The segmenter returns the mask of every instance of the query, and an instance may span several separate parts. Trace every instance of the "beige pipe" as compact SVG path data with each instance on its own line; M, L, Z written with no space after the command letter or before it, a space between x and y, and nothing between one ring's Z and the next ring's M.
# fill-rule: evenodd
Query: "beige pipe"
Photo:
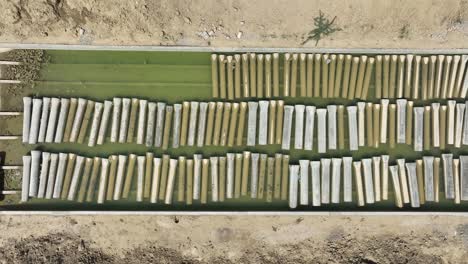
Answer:
M373 103L368 102L367 104L366 102L366 118L367 142L367 146L372 147L374 144L373 130L374 126L373 121ZM377 126L377 124L374 125Z
M361 98L364 84L364 79L366 72L368 56L363 55L360 57L360 61L358 71L358 76L355 90L355 94L354 97L357 98Z
M412 65L414 57L415 56L411 54L407 54L406 57L406 73L405 80L404 97L406 98L410 98L411 96L411 88L412 82L411 84L412 79L411 74L412 76Z
M145 175L144 182L144 198L150 198L151 196L151 188L152 178L153 164L154 154L151 152L147 152L146 155Z
M159 200L164 200L166 195L166 189L168 176L169 168L170 156L168 155L163 155L162 158L162 162L160 179L159 190Z
M378 99L382 98L382 57L381 55L377 55L375 59L376 63L375 80L375 97Z
M61 195L61 199L63 200L67 199L69 190L70 188L71 180L73 172L74 166L76 159L76 155L72 153L69 153L68 155L68 159L65 176L63 181L63 185Z
M243 154L239 153L236 153L235 158L235 179L234 198L238 199L239 197L240 199L241 188L242 168L242 164Z
M227 96L228 100L232 100L235 98L234 95L234 86L233 67L233 56L227 56Z
M242 54L242 65L243 83L243 94L244 98L246 98L250 97L249 78L249 67L248 54Z
M343 105L339 105L338 108L338 148L341 150L343 150L345 146L345 134L344 115L344 107Z
M264 97L263 86L263 76L264 72L263 71L263 67L264 55L262 54L257 54L257 86L256 84L257 90L257 96L258 98L262 98Z
M276 102L275 100L271 100L269 106L269 114L268 140L268 144L272 145L276 143L275 139L276 121Z
M365 205L364 196L364 192L363 188L362 177L361 162L359 161L354 161L353 164L355 179L356 189L358 200L358 206L363 206Z
M92 168L90 181L88 186L88 190L86 196L86 201L88 202L92 202L94 198L94 196L96 185L98 178L99 170L101 162L101 158L97 157L96 156L93 160L93 166Z
M81 125L77 140L77 143L82 144L84 140L88 130L89 121L90 121L92 113L94 109L95 102L88 99L86 108Z
M239 105L239 103L233 103L232 105L232 109L230 119L229 129L228 138L228 146L231 147L234 145L234 140L236 135L236 131L238 119Z
M234 57L234 97L237 98L242 98L241 81L241 66L242 68L241 61L241 57L239 54L235 54Z
M334 54L333 53L330 57L329 77L328 86L328 96L329 98L333 98L335 94L335 80L336 62L336 55Z
M169 143L169 139L171 136L172 116L173 112L173 106L166 106L165 117L165 122L164 126L163 139L162 148L163 150L167 150Z
M350 80L348 95L348 99L350 100L354 99L356 87L356 82L358 73L359 63L360 60L359 57L353 57L352 64L352 69L351 73Z
M133 98L132 101L130 114L129 123L129 127L127 133L127 143L131 143L133 142L135 127L135 122L136 124L138 110L139 104L139 99L135 98Z
M439 188L440 168L440 159L439 157L435 157L434 160L434 187L435 193L434 200L437 204L439 201L439 192L440 186Z
M208 107L208 111L207 122L205 140L205 145L208 146L212 144L213 127L214 125L215 115L216 103L214 102L209 102Z
M260 162L259 167L260 165L259 172L258 185L258 189L257 198L259 199L263 199L264 195L264 190L266 174L267 156L267 154L261 154L260 157Z
M228 136L228 132L230 120L231 110L231 103L225 102L224 105L224 110L222 124L221 129L220 140L220 144L221 146L225 146L227 144Z
M460 160L458 159L453 159L453 168L454 184L455 188L454 189L455 193L454 202L456 204L460 204L460 198L461 200L460 193Z
M265 57L265 97L267 98L271 98L272 96L272 86L271 67L271 54L266 54Z
M178 179L177 183L178 189L177 194L177 201L180 202L184 202L185 187L186 167L186 159L184 156L180 156L178 159Z
M445 99L446 99L449 94L448 93L448 89L450 74L450 67L453 57L451 56L446 56L445 59L445 70L443 75L442 84L442 88L440 98Z
M274 97L278 97L280 95L279 82L279 55L278 53L274 53L273 56L273 95Z
M202 174L201 191L201 195L200 200L201 204L205 204L207 203L208 191L208 184L209 164L209 159L203 159L202 162Z
M389 98L395 98L396 96L396 91L397 71L398 59L398 55L392 55L391 57L390 66L390 70L389 89L390 87L389 94Z
M382 93L382 98L389 98L389 85L390 79L389 81L390 67L390 55L384 55L383 60L383 71L382 76L383 74L383 79L382 88L383 86Z
M466 66L468 62L468 55L463 55L461 59L461 62L458 71L457 78L455 86L455 90L454 95L455 97L464 98L466 95L467 90L465 89L462 90L461 88L464 74Z
M192 159L187 159L186 162L186 191L185 189L186 195L186 203L187 205L191 205L193 202L193 174L194 164Z
M282 160L282 173L281 196L281 200L287 200L288 196L288 184L287 184L289 177L289 162L290 158L289 155L283 155Z
M407 102L406 117L406 133L405 131L406 136L405 143L409 145L413 144L412 143L413 133L412 134L413 126L413 101L409 101Z
M448 98L451 98L458 97L458 92L455 91L455 82L456 82L458 66L461 58L459 55L455 55L454 57L453 55L453 60L451 69L451 73L450 77L448 94Z
M124 199L128 199L130 192L134 174L136 157L138 157L134 154L130 154L128 158L128 165L125 178L124 187L122 194L122 198Z
M437 86L436 81L437 80L436 76L437 56L436 57L435 55L430 57L429 71L428 84L428 99L433 99L435 96L435 87Z
M299 58L300 64L300 96L302 97L306 97L307 95L307 85L306 66L306 55L305 53L301 53Z
M377 148L379 147L380 139L379 139L381 123L380 125L380 104L374 104L373 107L373 130L374 147Z
M321 68L321 59L322 55L320 54L315 54L314 57L314 97L319 98L320 96L320 92L321 78L320 74Z
M334 97L337 98L340 96L341 88L342 77L343 71L344 56L343 54L339 54L337 58L337 63L335 77L334 86Z
M255 53L251 53L250 55L249 53L250 73L250 97L257 97L256 78L256 67L257 69L256 62L256 55Z
M424 117L424 140L423 138L424 144L424 150L430 150L431 144L430 145L431 139L431 128L430 124L431 110L431 106L425 106Z
M226 97L227 92L226 89L226 68L225 64L226 62L225 55L220 55L218 56L219 64L219 90L220 88L219 97L225 99Z
M422 100L427 100L428 98L428 75L429 63L429 59L428 57L425 57L423 58L422 59L421 81L421 94Z
M446 132L447 114L447 106L445 105L441 105L440 108L440 130L439 134L440 144L440 149L443 150L445 149L446 139Z
M185 146L187 142L188 125L189 121L190 109L190 102L185 101L183 102L182 119L181 129L180 144L181 146Z
M369 58L366 69L364 80L362 93L360 98L363 100L366 100L368 96L369 86L370 86L370 82L373 71L375 60L374 58Z
M389 109L389 144L390 148L394 148L395 146L395 140L396 140L395 136L396 130L395 132L396 113L396 105L394 104L390 104Z
M398 64L398 70L397 89L397 98L403 98L405 94L404 93L404 89L405 71L404 71L406 56L404 55L399 55Z
M416 159L416 167L418 186L418 190L420 205L425 204L425 200L424 183L423 163L422 159L418 159L417 161Z
M249 166L251 153L248 151L244 151L243 154L242 174L241 189L241 194L242 196L246 196L248 191L248 187L249 171Z
M117 169L118 159L117 155L111 155L109 158L110 168L109 170L108 183L106 195L106 200L111 201L109 200L113 200L115 183Z
M63 142L69 142L70 136L77 107L78 100L75 98L70 98L69 109L68 113L67 118L63 139Z
M307 68L306 87L306 96L310 98L313 97L313 54L307 54Z
M241 102L240 104L240 108L239 119L237 129L237 135L236 144L237 146L241 146L243 142L245 126L246 116L247 103L245 102Z
M91 174L91 170L93 162L93 159L91 158L86 158L86 160L82 178L81 181L80 189L78 195L77 201L80 203L81 203L84 201L86 192L87 191L89 179Z
M284 101L282 100L278 100L277 103L277 108L276 121L277 119L276 126L276 144L282 144L282 139L283 123L284 105Z
M342 97L342 98L346 98L348 97L349 83L350 79L351 69L352 56L350 55L346 55L345 58L345 65L343 75Z
M413 99L419 99L419 84L420 74L419 76L421 61L421 56L415 56L414 62L413 81Z
M438 55L437 58L437 68L435 80L434 95L433 95L435 99L441 98L442 77L443 72L443 68L445 57L444 55Z
M226 157L219 157L219 196L218 198L220 202L223 202L225 200L226 192Z
M217 54L212 54L211 56L211 60L212 78L212 95L214 98L218 98L219 96L218 77L218 65Z
M217 102L216 105L216 113L215 117L213 135L213 139L212 143L216 146L219 145L221 129L223 113L224 103L222 102Z
M267 162L267 170L266 175L267 173L266 190L266 201L270 203L272 202L273 198L273 192L274 188L273 181L274 174L275 158L271 157L268 157Z
M321 81L322 87L322 98L327 98L328 96L328 72L329 56L328 54L324 54L322 57L322 83Z
M297 78L298 72L297 74L298 58L298 54L292 54L291 67L291 74L290 81L291 79L290 90L290 96L293 97L297 97Z
M290 96L290 70L291 56L289 53L285 53L284 55L284 59L283 80L283 96L287 97Z
M274 179L274 199L280 199L281 195L281 185L282 171L281 167L282 165L283 155L279 153L276 153L275 156L275 169L274 174L275 172Z

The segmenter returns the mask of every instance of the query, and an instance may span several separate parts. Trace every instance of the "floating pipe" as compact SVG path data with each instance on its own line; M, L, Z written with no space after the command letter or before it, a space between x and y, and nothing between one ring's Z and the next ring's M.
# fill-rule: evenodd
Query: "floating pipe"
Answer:
M61 197L59 197L63 200L67 199L70 189L71 179L72 181L74 167L77 155L72 153L69 153L68 156L68 160L66 169L65 174L65 176L63 180L63 187L61 193Z
M182 104L182 109L183 107L182 114L181 130L180 137L180 144L181 146L185 146L187 142L187 133L190 111L190 103L186 101L185 100Z
M284 108L284 101L282 100L278 100L277 103L276 123L276 131L275 135L276 139L276 144L282 144L282 140L283 134L282 135L283 128Z
M404 204L410 203L410 197L408 187L408 179L405 169L405 159L397 159L397 162L399 170L400 181L402 193L403 201Z
M465 109L465 104L461 103L457 104L456 105L456 111L455 130L455 134L454 143L455 147L460 148L461 146L462 135L463 129L463 125Z
M454 189L455 193L454 202L456 204L460 204L460 182L459 163L460 163L459 159L453 159L453 167L454 185Z
M421 60L421 56L415 56L414 66L414 70L413 75L414 75L413 82L413 99L418 99L419 97L419 81L420 77L419 76Z
M396 83L397 69L398 59L398 55L392 55L391 57L390 66L390 70L389 89L389 98L395 98L396 94Z
M222 102L217 102L216 105L216 112L214 122L213 136L213 140L212 142L215 146L219 145L221 131L222 119L223 115L224 103Z
M233 100L235 98L234 93L234 87L233 68L233 56L228 56L226 57L227 63L227 97L229 100Z
M110 115L110 112L113 105L112 101L105 100L103 104L103 108L101 117L99 118L100 120L99 129L96 143L99 145L103 144L107 133L107 129Z
M388 178L389 166L389 155L383 155L381 156L382 166L381 165L382 171L381 173L382 177L382 200L388 200L388 182L389 176Z
M430 150L431 130L430 126L431 106L425 106L424 109L424 132L424 150Z
M118 161L118 156L116 155L112 155L108 157L109 163L109 172L107 188L106 195L106 200L111 201L109 200L113 200L115 184L117 171Z
M275 155L274 180L274 194L273 192L274 199L280 199L281 195L281 187L282 165L282 158L283 158L281 153L276 153Z
M117 175L115 185L114 195L113 199L115 200L119 200L121 196L125 170L126 165L127 161L127 156L125 155L120 155L118 156L118 160Z
M248 182L250 162L251 153L248 151L243 151L242 173L241 190L241 194L242 196L246 196L247 194L248 186Z
M165 204L170 204L172 203L173 191L175 183L175 175L177 167L178 161L177 159L170 159L169 166L168 178L166 190L165 199Z
M362 179L361 170L361 161L354 161L353 164L355 179L358 206L363 206L365 205L364 194Z
M430 156L425 156L423 157L424 167L424 182L425 200L430 202L434 201L434 157Z
M304 142L304 149L307 150L312 150L313 146L314 126L315 115L316 107L314 106L307 106L305 107L306 117L305 125Z
M120 126L118 140L119 143L125 143L126 141L127 134L129 122L130 109L131 101L129 98L123 98L122 101L122 109L120 121Z
M343 170L343 198L344 202L352 202L352 157L344 157L342 158Z
M423 167L423 161L422 159L418 159L417 161L416 159L416 172L417 178L418 192L420 204L425 204L424 184Z
M91 170L93 162L93 159L91 158L86 158L85 166L83 171L83 175L81 180L80 187L77 199L77 202L81 203L84 201L86 192L87 191L89 179L91 174ZM52 167L52 162L51 165Z
M270 203L272 202L273 198L274 185L273 180L274 178L275 158L271 157L268 157L267 162L267 173L266 171L267 176L266 187L266 201Z
M40 198L44 198L46 189L47 182L48 170L50 159L50 153L48 152L42 152L42 163L40 172L39 183L39 187L37 197Z
M50 156L50 163L49 168L47 185L45 197L47 199L51 199L53 194L53 190L54 188L56 175L57 171L58 157L59 155L56 153L51 153Z
M291 67L291 74L290 81L291 79L290 88L290 96L292 97L296 97L297 95L297 75L298 54L292 54Z
M227 169L226 194L226 198L229 199L233 198L234 190L234 168L235 154L233 153L227 153Z
M290 175L289 180L289 200L288 204L290 208L294 209L297 207L298 193L298 187L299 169L299 165L290 165L289 168Z
M328 147L331 151L337 148L337 122L336 118L337 112L337 106L335 105L328 105L327 107L327 111L328 123L327 121L328 127Z
M85 158L82 156L76 156L75 166L73 170L73 173L67 199L70 201L72 201L75 199L76 193L78 186L79 181L83 166Z
M27 202L29 197L30 180L31 166L31 156L24 156L22 157L23 163L23 170L22 183L21 202Z
M271 100L269 103L269 109L268 118L269 116L268 124L269 122L268 131L268 144L272 145L275 144L276 144L275 138L276 122L276 107L277 103L275 100Z
M137 159L137 188L136 201L138 202L142 202L144 198L144 185L146 157L144 156L138 156Z
M321 189L320 168L320 161L311 161L310 164L311 171L312 189L312 205L315 206L320 206L321 204Z
M95 102L88 100L82 123L80 128L77 140L78 143L83 143L85 137L88 130L88 127L91 116L91 114L93 111L95 104Z
M413 105L414 105L412 101L408 101L407 103L406 118L406 122L405 127L406 125L406 130L405 134L406 136L405 143L409 145L413 144L412 143L412 139L413 133L412 134L413 128Z
M374 139L373 132L373 126L374 128L373 119L373 103L369 102L367 103L366 104L366 121L367 139L367 146L373 146L374 142L373 137ZM374 124L377 126L378 126L378 124Z
M226 98L227 91L226 90L226 69L225 62L226 64L225 55L220 54L222 55L218 55L219 65L219 97L224 99L225 98Z
M257 115L258 103L256 102L248 102L248 119L247 140L247 146L255 146L257 129Z
M217 54L211 54L211 65L212 75L211 73L212 79L212 95L214 98L218 98L219 97L218 78L218 65Z
M234 73L235 79L234 84L235 88L235 92L234 94L235 98L242 98L241 83L241 55L237 54L235 54L234 57L235 62L234 63ZM189 201L190 203L192 202L190 201Z
M173 110L173 106L167 106L166 109L165 117L165 121L163 131L163 135L162 148L163 150L167 150L169 143L169 139L171 135L171 131Z
M421 94L422 100L426 100L428 99L429 79L429 57L423 57L422 60L421 80Z
M186 187L185 186L185 178L187 173L186 172L186 159L184 156L180 156L178 160L179 169L178 170L178 196L177 201L179 202L183 202L184 200L184 195ZM192 184L190 184L191 189L192 188Z
M374 186L372 168L372 159L368 158L370 159L363 159L361 160L364 174L364 178L365 196L365 200L367 204L373 204L375 201Z
M376 156L372 158L372 162L373 166L372 167L373 171L372 176L373 174L374 192L375 198L375 202L380 202L381 200L381 180L380 182L381 176L381 165L380 167L381 162L381 158L380 156Z
M235 178L234 197L236 199L240 198L241 190L242 169L242 167L243 153L237 153L235 156Z
M363 100L367 99L370 82L372 74L375 61L375 59L373 58L369 58L366 68L366 72L364 78L362 91L361 96L360 98Z
M459 156L460 162L460 168L461 172L460 183L460 189L461 187L460 194L460 199L464 201L468 200L468 156L461 155Z
M161 166L162 162L161 158L153 158L153 171L152 178L151 193L150 202L153 203L157 203L158 198L159 194L159 181L161 177Z
M407 100L405 99L398 99L396 100L397 106L397 143L405 144L406 142L406 122L407 117L406 113L407 109Z
M249 57L250 75L250 97L257 97L256 84L256 55L255 53L251 53L250 55L249 53Z
M331 202L336 204L340 203L340 197L341 177L341 167L342 159L340 158L332 158L332 183ZM301 178L302 180L302 175Z
M126 172L124 184L122 193L122 197L123 199L127 199L129 195L130 191L135 168L135 162L137 158L138 157L134 154L130 154L128 158L128 166Z
M322 158L321 161L321 203L326 204L330 203L330 171L331 159L327 158Z
M145 134L146 124L147 122L146 117L148 101L143 99L139 100L139 109L138 118L137 135L137 139L136 143L139 144L144 144L145 142ZM180 115L180 110L181 106L179 103L179 117ZM177 143L179 142L179 138L177 136ZM180 129L179 132L180 134Z
M398 64L398 70L397 89L397 98L402 98L405 96L404 91L404 77L405 73L404 72L404 68L406 57L405 55L399 55Z
M78 98L78 102L76 110L76 113L73 120L72 128L70 133L69 142L76 142L79 134L81 125L82 125L83 118L87 103L87 99L82 98Z
M383 59L382 55L377 55L375 59L376 68L375 75L375 97L378 99L382 98L382 57Z
M445 69L442 81L442 87L441 96L439 96L443 99L447 98L449 95L449 90L448 84L449 86L450 70L451 67L450 67L453 57L451 56L446 56L445 59Z
M264 97L263 88L263 54L257 54L257 82L256 86L257 90L257 96L258 98L262 98Z
M321 140L318 140L318 153L324 153L326 152L327 144L327 131L326 133L327 127L326 123L327 115L327 110L325 109L316 109L317 117L317 138Z
M97 139L99 130L99 125L101 118L103 110L103 103L97 102L96 102L94 106L94 112L92 120L91 128L89 137L88 146L93 147L96 143Z
M30 97L23 97L23 122L22 139L22 143L28 143L29 141L30 127L31 120L32 102L32 98Z
M440 145L440 132L439 134L440 128L440 115L439 111L440 107L440 103L433 103L431 104L432 112L432 125L433 137L432 135L433 143L433 147L439 147Z
M202 155L200 154L195 154L193 158L194 162L194 171L193 190L193 199L195 200L199 200L200 198L201 175L202 171Z
M365 111L366 103L364 102L359 102L357 103L358 111L358 146L360 147L365 145Z
M352 151L358 150L358 132L357 111L357 107L355 106L347 106L348 121L349 141L349 149Z
M290 68L291 58L291 54L287 53L285 53L284 56L284 63L283 74L284 72L283 79L283 96L285 97L289 97L290 95Z
M286 200L287 198L287 184L289 176L289 169L288 171L289 162L290 158L289 155L283 155L282 158L282 163L281 168L282 166L282 171L281 176L282 174L282 178L281 183L282 181L281 188L281 200Z
M358 71L357 83L356 84L355 93L353 98L361 98L364 84L364 78L366 73L367 63L367 59L368 59L366 55L361 55L360 57L360 61Z
M258 140L258 144L261 145L265 145L267 144L268 132L268 115L269 101L259 101L259 119Z
M379 139L381 123L380 125L380 104L374 104L373 107L373 145L376 149L377 148L379 147L380 139Z
M434 200L435 202L439 202L439 189L440 163L440 157L439 159L438 157L434 159L434 183L435 195Z
M340 96L341 86L343 71L344 56L343 54L339 54L337 57L337 62L335 78L334 83L334 97L337 98Z
M220 138L219 142L221 146L225 146L227 143L228 138L229 120L231 113L232 104L228 102L225 102L224 105L224 110L223 114L221 127L220 134Z
M277 53L273 53L273 91L273 95L274 97L278 97L280 95L279 88L279 54Z
M99 183L98 190L98 196L97 203L100 204L104 203L105 198L106 194L107 178L108 177L109 163L108 159L104 159L104 157L101 162L101 167Z
M230 119L229 129L228 138L228 146L230 147L234 146L234 142L236 134L236 130L238 122L239 103L232 103L232 109Z
M337 55L333 54L329 56L331 57L330 58L329 76L328 87L328 96L329 98L333 98L335 93L335 80L336 62L336 56Z
M197 145L198 147L202 147L204 145L206 130L206 122L208 106L208 103L204 102L201 102L199 105L199 109L200 109L198 126L197 137Z
M29 197L37 197L38 191L39 179L40 163L41 155L41 151L33 150L31 152L31 171L30 176L29 193Z
M266 54L265 57L265 97L267 98L271 98L272 96L272 86L271 67L271 54Z
M395 135L396 131L395 127L396 119L396 105L394 104L390 104L389 110L390 108L389 115L389 144L390 148L394 148L395 146L396 137Z
M429 66L428 81L428 99L433 99L435 94L435 87L438 85L434 82L436 82L436 68L437 56L433 55L435 56L430 56Z
M148 105L148 119L147 123L146 132L145 144L148 148L149 147L153 146L154 142L154 133L156 122L156 112L157 104L153 102L149 102Z
M352 56L350 55L346 55L345 58L345 63L343 75L343 82L342 93L341 97L343 98L347 98L348 94L349 84L351 69Z
M199 102L192 101L191 103L190 101L190 113L189 126L187 144L189 146L193 146L195 143L196 129L198 110L199 106ZM208 131L211 131L209 130L209 125L208 127ZM209 145L208 143L205 145ZM210 105L211 107L211 102Z
M289 150L290 148L291 135L292 123L292 118L294 110L294 106L291 106L288 105L284 106L284 118L282 134L282 149L285 150Z
M42 103L41 99L34 98L36 99L32 99L32 110L31 123L29 133L29 144L36 144L37 142L39 131L40 119Z
M162 145L163 133L165 121L165 116L166 104L162 102L158 102L157 105L157 111L156 126L155 131L154 146L157 147L161 147Z
M416 163L406 163L405 165L407 170L409 187L411 198L411 207L416 208L420 207L417 178L416 171Z
M445 198L448 199L455 199L454 174L453 176L453 154L444 153L442 156L443 164L444 178Z
M394 190L395 199L395 203L398 208L402 208L403 207L403 203L401 194L401 190L399 180L398 170L398 166L394 165L396 166L390 166L390 173L391 173Z
M328 96L328 73L329 69L328 64L330 63L329 56L328 54L323 54L325 55L322 55L322 93L322 98L327 98Z
M404 91L404 96L405 98L409 98L411 97L411 93L412 69L412 65L414 57L415 56L411 54L407 54L406 57L406 75L404 80L405 84Z
M303 147L303 142L304 138L303 134L304 130L304 115L305 105L295 105L295 120L294 124L295 122L294 147L296 149L302 149Z
M465 98L468 90L468 78L465 77L465 81L463 87L462 86L462 82L468 60L468 55L462 55L460 65L457 76L457 80L456 80L454 96L458 96L460 98Z
M76 98L67 99L65 98L61 98L61 104L59 117L57 127L57 132L54 141L55 143L68 142L72 124L72 121L76 110L76 106L77 102Z
M455 123L455 115L456 101L454 100L448 100L447 104L448 106L447 125L447 144L451 145L454 144Z
M356 82L356 81L358 77L358 71L360 59L359 57L353 57L352 60L352 69L350 77L349 90L348 95L348 99L351 100L355 98Z
M60 198L63 184L63 180L65 173L68 156L68 154L64 153L59 153L59 160L56 178L53 195L52 198L56 199Z
M299 56L300 66L300 96L302 97L306 97L307 95L307 85L306 66L306 55L305 53L301 53Z
M207 203L208 189L208 179L209 163L209 159L203 159L202 161L202 165L201 184L201 193L200 202L201 204L205 204Z
M251 156L251 162L250 181L250 187L251 197L252 199L256 199L257 198L258 190L258 182L259 162L259 154L257 153L252 153Z
M193 202L193 160L191 159L187 159L186 162L186 188L185 192L186 198L186 203L187 205L191 205Z
M44 142L46 134L48 121L50 106L50 98L48 97L43 97L42 100L42 110L40 119L40 123L38 137L37 141L40 143Z
M423 129L424 131L424 107L414 107L414 151L422 151L423 149L424 134Z
M442 78L443 70L443 66L445 58L445 56L443 55L438 55L437 58L437 71L435 79L434 96L434 98L440 98L441 94Z
M243 82L243 94L244 98L246 98L250 97L249 80L249 70L248 72L249 67L248 54L242 54L242 64Z
M264 193L265 179L266 175L266 170L267 154L260 154L259 176L258 179L258 190L257 194L258 199L263 199ZM221 190L224 185L222 183L221 185Z

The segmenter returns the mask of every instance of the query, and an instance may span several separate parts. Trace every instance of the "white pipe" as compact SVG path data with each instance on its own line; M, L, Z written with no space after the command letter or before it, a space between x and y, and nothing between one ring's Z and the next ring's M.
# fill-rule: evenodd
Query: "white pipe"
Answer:
M23 168L22 187L21 198L21 202L27 202L29 197L30 174L31 160L31 156L23 156Z
M54 140L55 143L61 143L63 140L64 132L66 125L66 121L68 113L70 103L70 99L65 98L61 98L60 101L60 113L58 119L57 125L57 129Z
M199 104L198 102L190 102L190 112L189 127L187 143L188 146L193 146L195 143L196 126L197 122L197 116L198 112Z
M157 203L157 201L159 193L159 182L161 175L161 171L162 159L160 158L153 158L153 176L151 188L151 193L150 202L153 203Z
M312 205L315 206L320 206L321 204L321 193L320 172L320 161L311 161L310 164L311 169L312 189Z
M447 133L447 144L452 145L454 144L455 123L455 113L456 101L454 100L448 100L447 105L448 105L447 116Z
M181 122L181 118L182 104L174 104L173 107L173 126L172 143L172 147L174 148L178 148L180 143Z
M352 157L344 157L342 158L343 168L343 198L344 202L352 202Z
M109 166L109 160L105 158L101 159L101 170L99 183L98 192L98 196L97 203L100 204L104 203L106 194L107 182Z
M45 136L46 136L49 113L50 103L50 99L49 97L45 97L41 100L43 101L42 106L42 111L41 115L39 132L38 137L38 142L41 143L45 141Z
M387 142L388 118L388 113L389 99L382 99L381 102L381 112L380 121L381 125L380 130L380 142L385 144ZM379 135L373 135L377 137ZM373 124L376 125L378 124Z
M139 100L139 109L138 120L137 139L137 144L144 144L145 136L146 123L146 119L147 107L148 102L149 101L141 99L143 100Z
M258 189L258 184L259 164L259 153L252 153L251 156L251 171L250 175L251 181L250 188L251 194L251 198L255 199L256 197L257 199Z
M156 115L156 103L152 102L149 102L148 105L148 118L146 130L146 135L145 144L148 148L149 147L153 146L154 132L155 121Z
M42 100L40 99L35 98L34 100L33 98L33 106L32 111L31 124L29 134L29 144L36 144L37 142L39 130L40 117L42 104Z
M131 98L123 98L122 101L122 112L120 122L120 130L118 140L119 143L126 143L127 131L128 133L129 119L131 102Z
M112 118L111 131L110 142L113 143L117 142L119 130L121 111L122 99L120 98L113 98L113 113Z
M166 188L165 203L166 204L170 204L172 203L173 191L175 183L175 177L178 161L177 159L170 159L169 168L168 179Z
M198 126L197 137L197 145L198 147L202 147L203 146L205 141L206 127L206 121L207 115L208 103L204 102L200 102L199 105L199 109L200 109Z
M60 99L56 98L51 98L50 111L50 113L48 119L46 134L45 138L45 142L50 143L54 142L54 136L56 131L57 117L57 116L59 112L60 103Z
M377 202L381 201L381 157L379 156L375 156L372 158L373 164L373 177L374 187L375 201Z
M234 165L235 158L235 154L233 153L227 153L227 179L226 184L227 188L226 193L226 198L229 199L233 198L234 188L234 169L235 163Z
M53 198L56 199L60 198L61 193L63 184L63 180L65 173L67 163L68 155L67 153L59 153L59 161L58 166L56 179L54 189Z
M88 146L93 147L96 143L96 142L98 135L99 126L101 119L103 108L103 103L97 102L96 102L94 106L94 110L89 137Z
M45 193L46 189L47 180L49 163L50 159L50 153L48 152L42 152L42 162L40 174L39 185L38 193L37 197L40 198L44 198Z
M347 106L348 120L349 149L352 151L358 150L359 143L358 134L359 134L358 129L357 106Z
M193 190L193 199L196 200L200 199L200 183L201 179L202 159L202 155L200 154L195 154L193 159L194 161L194 171Z
M106 136L109 119L113 103L112 101L106 101L108 100L104 101L104 107L102 115L100 124L99 125L99 130L98 134L97 143L99 145L103 144Z
M121 195L123 182L124 178L125 169L127 160L127 156L125 155L119 155L118 158L118 163L117 174L115 184L114 195L113 199L115 200L119 200Z
M248 119L247 140L247 146L255 146L256 139L257 121L257 116L258 102L248 102Z
M365 109L366 103L364 102L359 102L357 103L358 111L358 146L360 147L365 145Z
M298 195L298 187L299 169L299 165L290 165L289 168L289 203L288 203L290 208L294 209L297 207Z
M70 134L70 138L69 142L76 142L80 129L83 119L83 117L87 102L87 100L83 98L79 98L76 113L73 122L72 129Z
M336 119L337 111L337 106L335 105L328 105L327 107L328 127L328 148L334 151L337 147L337 123Z
M342 159L340 158L332 158L332 183L331 198L331 202L336 204L340 203L340 197L341 177L341 169Z
M166 104L162 102L158 102L157 105L157 116L155 132L154 146L157 147L161 147L162 145L163 132L164 128L165 120L165 112Z
M306 112L305 131L304 136L304 149L307 150L312 150L313 146L314 130L314 124L316 107L314 106L306 106L305 110Z
M294 148L297 149L302 149L303 147L304 135L303 137L304 129L304 117L305 105L295 105L295 111L294 109L295 115L295 123L294 144Z
M145 171L146 157L144 156L138 156L137 159L137 193L136 200L137 202L141 202L143 201L144 187L144 179Z
M454 141L455 147L460 148L461 146L462 137L463 133L463 125L464 117L466 109L465 108L465 104L461 103L457 104L456 105L456 112L455 131L455 137Z
M210 157L211 178L211 191L212 199L210 199L214 202L218 202L218 157Z
M22 141L24 143L28 143L29 141L30 127L31 122L32 98L30 97L23 97L23 122Z
M58 157L59 155L56 153L51 153L50 156L50 162L48 176L47 188L45 198L47 199L51 199L53 194L53 190L55 182L56 173L57 169Z
M327 128L326 124L327 120L326 121L327 110L323 108L321 108L316 110L317 116L317 130L318 146L318 153L324 153L326 152L327 140L326 132Z
M281 149L285 150L289 150L290 148L291 135L292 123L292 119L294 110L294 106L286 105L284 107L283 123L282 134L282 144Z
M19 116L23 114L22 112L12 111L0 111L0 116Z
M36 197L38 192L38 183L40 167L41 151L33 150L31 152L31 173L30 177L29 196L32 197Z
M308 205L309 203L309 182L308 180L309 176L308 172L309 170L309 166L310 162L307 160L301 160L299 161L300 167L300 204L303 205Z
M265 145L267 144L268 132L268 115L269 115L268 111L269 105L269 101L260 101L259 104L259 121L258 140L258 144L261 145Z
M330 169L331 159L327 158L322 158L321 161L321 202L327 205L330 201Z
M77 155L76 158L75 165L73 173L72 179L69 190L67 199L72 202L75 198L76 190L77 190L79 181L85 158L82 156Z

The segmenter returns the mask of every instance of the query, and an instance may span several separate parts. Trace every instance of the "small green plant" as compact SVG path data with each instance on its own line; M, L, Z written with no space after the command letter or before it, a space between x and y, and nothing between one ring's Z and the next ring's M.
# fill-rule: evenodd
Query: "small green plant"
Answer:
M315 40L315 45L316 47L319 41L322 37L327 36L337 31L341 31L341 28L335 26L334 23L337 17L335 16L331 21L327 18L325 17L324 12L323 14L321 10L319 10L319 16L315 17L314 20L314 24L315 28L308 33L307 37L303 43L301 44L303 45L309 41L311 40Z

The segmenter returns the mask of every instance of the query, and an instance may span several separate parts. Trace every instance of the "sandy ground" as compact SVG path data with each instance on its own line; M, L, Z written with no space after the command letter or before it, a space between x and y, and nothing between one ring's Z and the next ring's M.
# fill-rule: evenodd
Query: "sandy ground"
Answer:
M318 43L318 47L359 48L369 47L380 48L468 48L468 2L464 0L416 0L412 1L360 0L317 0L299 1L261 0L257 1L241 0L220 1L214 0L193 1L175 0L165 0L161 1L145 0L132 1L122 0L99 1L95 0L39 0L35 1L13 0L2 0L0 11L0 42L133 45L187 45L235 47L243 46L254 47L301 47L309 31L313 29L313 18L318 16L320 10L330 19L336 16L335 25L342 29L325 38ZM312 40L303 46L312 47L316 44Z
M262 216L222 217L204 216L200 217L178 216L11 216L0 216L0 263L428 263L468 263L468 218L449 216L408 216L348 217L332 216L274 217ZM341 30L321 40L316 47L359 48L468 48L468 1L447 0L383 1L370 0L350 1L311 0L307 1L236 0L220 2L215 0L195 1L167 0L163 1L89 0L39 0L35 1L15 0L0 0L0 42L135 45L180 45L226 47L314 47L314 42L302 43L313 27L313 20L321 9L330 20L336 15L336 24Z

